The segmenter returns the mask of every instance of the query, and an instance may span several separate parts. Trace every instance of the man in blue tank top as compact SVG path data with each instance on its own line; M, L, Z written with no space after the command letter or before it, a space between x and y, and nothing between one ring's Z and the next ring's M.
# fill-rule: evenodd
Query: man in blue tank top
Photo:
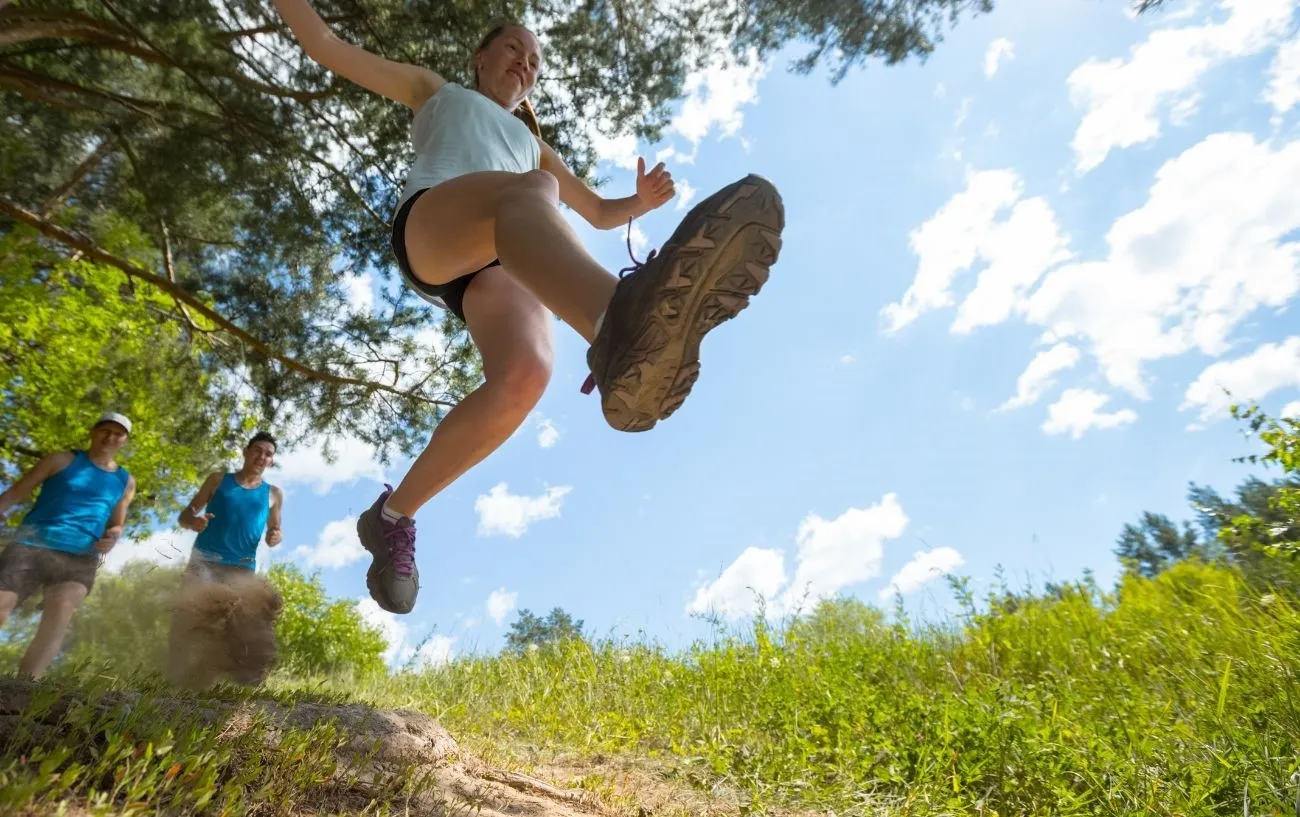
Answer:
M221 579L227 576L251 573L255 570L257 546L265 531L267 546L274 547L281 542L282 490L264 481L263 473L273 462L278 444L270 434L259 432L245 445L243 466L236 472L217 472L209 475L191 502L180 514L179 525L198 533L186 571L187 579Z
M11 611L37 590L43 591L43 607L38 630L20 662L20 673L33 677L41 676L60 651L70 620L93 587L101 557L113 548L123 529L127 512L135 493L135 479L116 462L116 456L128 440L132 423L121 414L105 413L91 429L89 449L58 452L47 455L0 496L0 519L15 505L24 501L39 487L40 493L0 556L0 627Z

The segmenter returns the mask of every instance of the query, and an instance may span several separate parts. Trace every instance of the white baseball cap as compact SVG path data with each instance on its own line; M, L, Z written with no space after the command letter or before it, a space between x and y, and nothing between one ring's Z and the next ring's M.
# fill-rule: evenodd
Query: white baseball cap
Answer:
M123 426L129 434L132 429L131 421L122 414L114 412L106 412L99 417L95 424L97 426L105 422L113 422Z

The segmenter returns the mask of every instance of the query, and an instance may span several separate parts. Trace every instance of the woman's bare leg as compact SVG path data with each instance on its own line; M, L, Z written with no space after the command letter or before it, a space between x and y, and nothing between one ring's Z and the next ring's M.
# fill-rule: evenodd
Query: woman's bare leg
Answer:
M463 304L469 333L481 354L485 382L459 402L438 424L425 451L417 458L387 502L387 507L399 515L413 516L427 501L505 442L523 422L544 392L551 375L553 360L552 320L550 312L526 288L498 266L480 272L467 288Z
M496 259L547 307L589 342L595 337L593 327L608 305L619 279L593 259L558 209L558 185L553 175L541 170L527 173L481 172L452 179L424 193L412 207L407 221L406 247L412 272L421 280L431 284L442 284L481 268Z
M593 259L558 211L558 182L544 170L517 174L488 171L455 178L425 192L410 208L405 238L408 261L416 278L431 284L443 284L500 260L506 273L592 344L587 355L608 424L623 431L644 431L675 411L689 392L699 372L698 343L709 330L738 313L763 284L779 250L784 217L779 195L767 181L751 175L709 196L689 212L657 257L621 281ZM427 448L395 494L384 493L357 521L361 542L374 557L366 579L371 595L385 610L409 613L418 594L413 514L420 505L507 438L539 396L507 398L485 385L487 392L470 394L439 426L444 438ZM498 339L504 358L532 355L526 338ZM479 322L489 322L490 309L482 309Z
M478 273L466 290L463 305L467 327L483 361L484 383L460 401L438 424L426 449L415 460L395 491L385 490L356 523L362 543L375 555L366 578L372 596L384 609L400 613L410 612L418 595L419 574L414 557L414 514L432 497L503 444L521 424L539 400L550 380L553 358L551 314L530 291L501 267L492 267Z

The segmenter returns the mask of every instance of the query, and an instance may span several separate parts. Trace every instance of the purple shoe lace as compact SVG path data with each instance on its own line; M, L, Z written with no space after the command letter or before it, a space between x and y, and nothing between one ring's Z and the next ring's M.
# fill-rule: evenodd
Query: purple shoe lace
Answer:
M415 560L415 529L414 522L408 518L404 518L395 524L384 522L384 537L390 549L391 561L395 574L401 576L410 576L414 570Z

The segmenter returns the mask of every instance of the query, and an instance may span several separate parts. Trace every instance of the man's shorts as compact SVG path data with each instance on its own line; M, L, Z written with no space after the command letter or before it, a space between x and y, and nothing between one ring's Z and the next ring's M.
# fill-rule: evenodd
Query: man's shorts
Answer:
M70 582L79 583L86 587L88 595L93 587L100 562L99 554L93 553L82 555L11 542L0 553L0 590L17 593L19 603L37 591L55 585Z
M197 556L192 556L186 567L183 577L183 583L187 584L196 581L204 581L225 582L232 578L248 576L255 573L254 568L227 564L207 560Z

